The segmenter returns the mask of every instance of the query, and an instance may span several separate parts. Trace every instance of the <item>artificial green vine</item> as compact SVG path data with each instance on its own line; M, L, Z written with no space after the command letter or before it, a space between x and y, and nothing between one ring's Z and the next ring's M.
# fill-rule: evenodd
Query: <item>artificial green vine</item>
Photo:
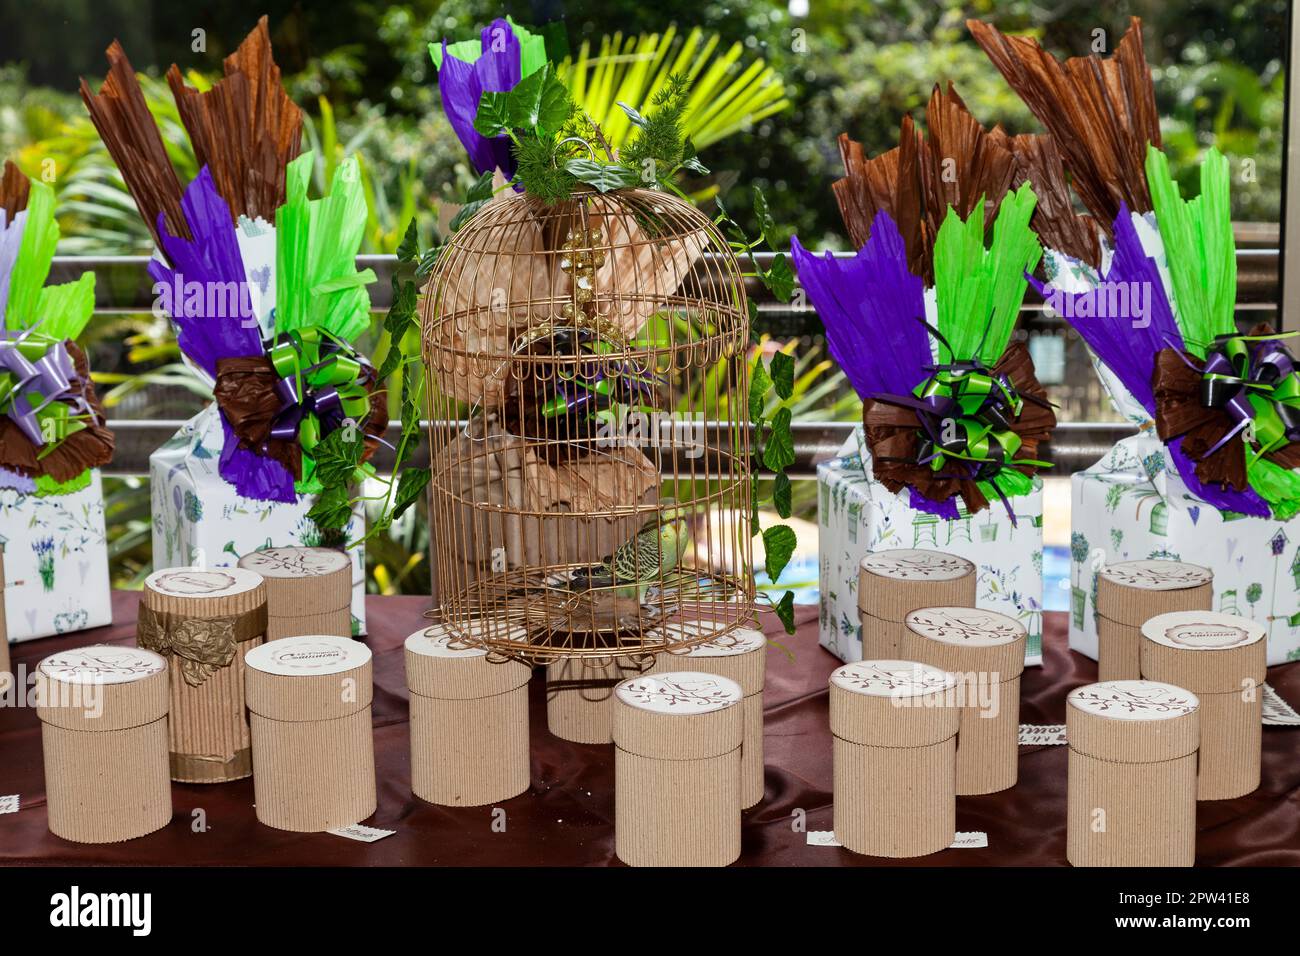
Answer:
M759 353L751 366L747 410L755 440L753 452L755 472L759 463L773 473L773 491L770 503L781 519L789 519L792 509L792 486L786 471L795 461L792 427L793 413L788 403L794 394L794 357L778 351L766 367ZM753 241L727 212L721 201L717 201L719 212L714 222L723 230L734 255L749 261L753 271L742 274L759 279L778 301L790 302L794 286L794 275L785 253L776 253L768 270L759 266L753 255L760 247L779 248L776 226L762 190L755 189L755 210L762 234ZM797 546L797 535L789 525L780 524L764 529L760 528L758 515L761 503L757 481L752 481L751 519L751 537L761 536L766 574L775 585ZM794 593L787 589L780 599L774 602L764 594L788 633L794 633L793 607ZM757 305L751 297L749 304L751 327L757 320ZM774 395L779 404L769 419L767 413L769 399Z
M419 442L421 413L426 382L419 342L417 281L429 273L438 249L419 255L415 224L412 220L397 251L398 264L392 278L392 303L383 323L389 349L378 371L378 381L385 383L400 371L401 385L400 429L393 470L381 495L352 495L352 480L364 452L364 439L357 427L337 428L316 447L317 476L323 487L307 516L327 535L345 528L358 501L382 501L379 515L369 523L366 533L347 545L353 547L385 531L419 500L430 480L431 469L408 464ZM482 179L474 188L482 190Z

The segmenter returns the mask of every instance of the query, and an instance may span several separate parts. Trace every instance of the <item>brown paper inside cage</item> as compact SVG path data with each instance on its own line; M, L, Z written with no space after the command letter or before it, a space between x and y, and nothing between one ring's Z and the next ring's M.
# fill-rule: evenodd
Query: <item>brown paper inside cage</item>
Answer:
M182 628L220 619L230 620L234 635L234 655L227 665L201 668L197 674L192 662L180 653L168 653L171 699L169 729L172 780L187 783L218 783L244 778L252 773L249 727L245 707L245 657L248 651L264 642L267 627L265 586L260 582L254 587L219 597L187 596L152 587L147 580L142 593L142 606L148 609L163 628ZM145 639L146 614L142 613L136 643Z
M748 391L748 309L742 274L725 240L706 216L674 196L632 189L602 194L587 190L552 206L509 192L486 205L447 242L423 292L421 315L431 420L431 566L439 620L463 634L474 619L492 622L476 639L493 652L535 662L652 653L666 644L658 628L672 619L702 618L715 636L752 621ZM509 634L520 625L529 633L522 643Z

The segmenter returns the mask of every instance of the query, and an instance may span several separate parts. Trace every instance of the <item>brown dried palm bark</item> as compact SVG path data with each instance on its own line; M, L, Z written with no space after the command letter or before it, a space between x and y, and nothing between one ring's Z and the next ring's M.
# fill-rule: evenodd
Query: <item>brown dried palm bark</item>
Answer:
M12 161L5 160L3 174L0 178L0 209L6 213L6 222L12 222L15 215L26 209L30 191L30 181Z
M93 93L85 80L81 80L80 91L95 126L124 179L139 210L160 249L161 237L158 227L159 214L163 214L168 229L172 234L189 239L191 235L181 209L182 188L170 161L133 69L119 42L115 40L108 49L109 71L98 94Z
M1044 50L1033 37L1006 36L990 25L973 19L966 22L974 38L1054 140L1080 200L1111 239L1114 220L1123 201L1132 211L1143 213L1152 209L1144 169L1147 144L1160 146L1159 123L1150 71L1143 52L1141 21L1135 17L1111 57L1091 56L1069 58L1063 63Z
M224 60L225 78L204 93L186 86L179 68L173 63L166 76L200 165L208 166L219 194L228 201L233 216L262 217L270 222L284 199L286 165L301 152L302 113L281 87L281 73L273 58L267 16L263 16L234 53Z

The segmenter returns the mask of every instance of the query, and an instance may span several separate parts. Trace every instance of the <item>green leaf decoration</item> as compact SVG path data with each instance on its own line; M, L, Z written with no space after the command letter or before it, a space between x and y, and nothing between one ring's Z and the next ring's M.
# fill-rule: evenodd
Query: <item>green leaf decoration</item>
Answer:
M352 505L345 485L337 485L324 487L306 516L324 531L340 530L346 526L351 517Z
M794 384L795 362L793 356L784 352L777 352L772 357L770 370L774 389L778 397L783 400L789 400L793 394Z
M1004 196L994 223L991 248L984 248L984 200L979 202L964 222L951 206L936 236L934 255L938 329L956 354L939 356L940 361L979 359L991 368L1001 356L1010 339L1028 286L1024 274L1033 270L1043 253L1037 235L1028 227L1037 198L1027 182L1017 190Z
M94 307L95 275L86 271L74 282L44 287L60 236L60 230L54 216L55 198L53 187L38 180L32 180L18 253L9 277L10 288L4 323L9 330L24 330L40 323L40 333L61 340L78 338L88 322Z
M474 129L483 136L492 138L505 134L511 127L509 94L505 92L486 91L481 96L473 123Z
M475 203L490 200L493 196L493 171L489 170L481 174L475 182L466 193L466 203Z
M794 592L787 590L780 600L773 608L784 628L786 634L794 634L795 630L794 615Z
M564 168L579 181L592 186L602 193L640 185L640 177L636 170L617 164L606 164L583 158L575 158L567 161Z
M331 432L314 447L312 454L316 463L315 476L325 488L340 487L344 489L346 498L346 487L351 482L360 463L364 448L364 440L357 429L338 428Z
M540 137L555 135L573 113L573 103L565 86L556 76L549 64L523 78L507 96L506 106L508 123L511 127L537 133Z
M779 516L784 519L789 518L792 512L792 484L790 479L783 471L776 475L774 484L773 499L774 506Z
M412 467L403 469L400 477L395 497L392 519L400 518L411 506L417 503L424 490L430 482L431 470L427 468Z
M388 336L388 351L377 375L378 382L383 383L395 372L405 359L402 347L402 340L409 330L416 324L418 295L415 283L411 281L400 281L396 275L392 276L393 302L384 322L384 328Z
M1178 184L1169 173L1167 156L1149 145L1145 167L1159 231L1165 250L1174 297L1175 317L1189 351L1204 359L1205 349L1217 335L1235 332L1236 262L1229 201L1230 171L1227 159L1214 147L1209 150L1200 167L1201 195L1189 201L1182 200Z
M794 463L795 457L791 424L792 414L790 408L780 408L771 421L771 431L763 450L764 465L774 472L781 472Z
M766 402L767 394L772 385L772 381L760 356L756 362L751 373L748 397L748 416L751 423L757 425L762 420Z
M751 501L750 523L751 531L751 538L756 535L761 531L761 527L759 519L759 494L757 481L750 481Z
M786 525L777 525L763 530L762 534L765 553L765 570L770 580L775 583L789 562L797 542L795 532Z
M376 280L372 270L357 272L355 262L368 216L356 157L345 160L336 170L325 198L310 201L306 196L314 158L310 150L291 162L286 171L286 203L276 212L277 272L276 330L281 332L316 326L350 343L369 327L369 297L364 285Z
M771 268L765 273L761 277L764 284L778 301L787 302L791 299L795 283L795 276L790 266L789 261L784 253L777 253L774 257Z
M414 215L409 221L403 237L396 250L396 255L399 262L408 263L415 261L418 256L418 232Z

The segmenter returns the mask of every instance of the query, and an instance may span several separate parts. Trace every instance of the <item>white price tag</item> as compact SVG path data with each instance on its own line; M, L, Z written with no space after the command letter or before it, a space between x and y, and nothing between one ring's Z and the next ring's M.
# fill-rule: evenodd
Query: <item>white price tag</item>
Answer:
M369 827L361 824L355 824L350 826L329 830L330 834L365 843L372 843L395 834L396 831Z
M988 838L986 833L981 831L971 831L967 832L957 832L954 842L950 845L950 849L984 848L988 847ZM833 831L808 831L806 842L809 846L839 847L843 845L836 838Z
M1262 696L1262 724L1269 726L1300 726L1300 716L1269 684L1264 684Z
M20 808L20 795L14 794L12 795L0 795L0 815L14 813L18 812Z
M1021 724L1019 728L1019 737L1018 741L1020 745L1039 746L1064 745L1067 743L1065 729L1065 725L1039 725Z

